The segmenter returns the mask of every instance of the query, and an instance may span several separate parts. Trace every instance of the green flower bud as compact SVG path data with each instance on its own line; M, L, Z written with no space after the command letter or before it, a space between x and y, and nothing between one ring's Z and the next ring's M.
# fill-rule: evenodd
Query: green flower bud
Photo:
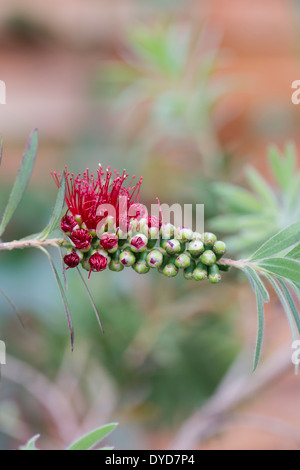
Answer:
M118 250L114 253L111 256L111 260L109 264L109 269L115 272L119 272L123 270L124 269L124 265L120 262L119 258L120 258L121 251L118 247Z
M152 250L147 254L146 261L148 266L152 268L156 268L161 266L163 262L163 254L158 250Z
M224 242L220 241L217 241L214 243L213 250L217 256L218 259L222 257L226 251L226 246Z
M124 268L124 266L120 261L112 259L109 264L109 268L111 271L118 272L122 271Z
M124 245L127 241L127 234L119 228L118 228L116 233L118 237L119 241L118 240L118 244L120 247Z
M193 231L190 229L183 227L177 227L175 231L175 238L179 240L180 241L186 242L192 239L193 235Z
M209 266L213 265L216 261L216 256L214 252L210 250L206 250L201 256L200 259L202 263L208 266Z
M163 274L167 277L175 277L178 273L178 269L175 265L174 263L175 261L174 257L170 257L167 261L163 269Z
M221 281L221 277L219 267L215 264L208 268L209 276L208 276L210 283L216 284L217 283Z
M192 240L199 240L203 241L202 238L203 238L203 234L202 234L198 232L193 232Z
M204 245L206 250L209 250L213 248L214 244L217 240L217 239L216 235L210 232L205 232L203 235Z
M81 226L82 224L82 217L79 215L75 215L74 218L78 225Z
M161 238L166 240L167 239L173 238L175 229L174 225L173 225L169 223L163 223L160 230L160 234Z
M138 227L138 231L148 237L148 222L147 218L142 218L139 220Z
M135 263L136 259L133 253L129 250L125 250L121 252L119 257L119 261L126 267L132 266Z
M148 241L148 239L145 235L141 234L138 234L136 235L130 239L130 247L133 252L138 253L146 250Z
M187 246L187 250L192 256L192 257L196 258L201 255L204 251L204 247L203 242L199 239L195 239L191 241L190 241Z
M170 239L172 240L167 240L165 244L165 249L168 254L172 254L171 255L180 253L182 251L182 247L180 241L176 239Z
M145 258L147 257L145 256L139 256L137 262L132 266L135 271L139 274L145 274L149 272L150 268L147 264ZM142 255L147 255L147 253L142 253Z
M158 227L153 226L148 228L148 238L155 241L159 239L159 232L160 232Z
M158 270L159 273L163 274L163 270L169 260L169 256L168 255L164 256L166 255L163 256L163 261L161 265L162 266L159 266L157 270Z
M183 272L184 278L188 280L192 280L193 278L193 272L195 268L196 265L194 260L191 259L190 261L190 265L186 268L185 268Z
M175 262L175 266L178 268L186 268L190 265L191 261L191 260L190 256L186 253L182 253L176 258Z
M203 280L207 278L207 266L205 266L202 262L198 262L193 272L193 279L197 281Z
M165 251L167 241L169 240L165 239L160 239L160 247Z

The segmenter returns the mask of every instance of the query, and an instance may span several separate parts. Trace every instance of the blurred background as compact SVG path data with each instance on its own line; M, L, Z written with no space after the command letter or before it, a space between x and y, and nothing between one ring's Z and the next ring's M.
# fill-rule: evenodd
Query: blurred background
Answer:
M228 0L224 2L213 0L54 0L50 3L33 0L2 0L0 15L0 77L7 85L7 105L0 105L0 132L4 138L4 157L0 177L0 211L4 209L28 135L34 126L39 128L39 153L30 186L3 239L9 241L40 231L48 222L57 192L49 171L62 171L66 163L73 172L96 168L98 163L144 177L140 200L150 206L158 195L161 203L205 203L206 230L216 230L228 243L231 258L246 255L282 227L300 217L299 145L300 108L291 103L291 83L300 78L300 2L289 0ZM69 289L67 293L75 325L75 350L71 354L68 331L60 296L47 259L37 250L1 254L0 286L16 303L27 326L24 331L5 300L0 298L0 338L6 342L8 356L0 387L0 449L14 449L36 434L41 434L39 445L44 449L63 448L83 433L113 420L121 424L106 441L117 449L300 449L299 377L295 377L291 361L291 339L285 316L275 298L267 307L263 356L257 373L251 374L256 332L255 298L245 278L231 271L218 286L187 282L180 276L170 280L152 272L143 277L128 269L125 275L109 272L92 276L89 285L107 332L103 337L76 272L68 272ZM61 273L61 260L53 253ZM267 191L271 186L274 198Z

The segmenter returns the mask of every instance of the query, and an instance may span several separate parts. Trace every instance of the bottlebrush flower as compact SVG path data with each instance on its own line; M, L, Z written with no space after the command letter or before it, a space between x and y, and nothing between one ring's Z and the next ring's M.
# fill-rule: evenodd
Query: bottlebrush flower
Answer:
M84 229L79 229L72 232L71 238L74 244L77 249L87 251L90 249L92 241L92 237L88 231Z
M142 206L139 202L139 195L142 178L134 185L135 174L130 183L125 187L125 181L129 178L124 169L121 175L115 171L113 173L109 166L105 172L100 165L96 175L90 174L88 168L82 175L80 174L76 177L66 170L63 176L59 175L55 172L51 173L58 188L60 186L61 178L65 178L66 182L66 202L70 213L78 223L84 223L88 230L95 230L99 222L105 218L108 214L97 215L97 210L102 204L110 205L115 209L116 219L116 226L119 226L119 213L127 211L135 214L135 218L142 212ZM125 207L120 207L120 196L125 196L121 200Z

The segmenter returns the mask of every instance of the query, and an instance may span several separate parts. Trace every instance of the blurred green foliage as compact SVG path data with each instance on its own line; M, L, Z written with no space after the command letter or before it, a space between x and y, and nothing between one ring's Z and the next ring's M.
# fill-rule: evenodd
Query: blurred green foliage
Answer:
M233 234L225 239L231 252L244 256L251 254L261 244L277 232L300 219L300 171L298 167L296 150L294 144L287 144L283 152L273 145L268 151L268 157L269 167L275 184L270 184L253 166L249 166L246 171L246 179L250 190L229 183L219 182L214 184L213 189L222 214L210 219L209 224L212 229L222 233Z

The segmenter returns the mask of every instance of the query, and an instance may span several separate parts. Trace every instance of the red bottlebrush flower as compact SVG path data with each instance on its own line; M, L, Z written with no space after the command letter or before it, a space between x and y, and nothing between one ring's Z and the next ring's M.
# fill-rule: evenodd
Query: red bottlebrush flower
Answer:
M90 277L92 271L98 272L102 271L106 269L108 265L108 257L103 254L102 254L99 252L95 252L95 253L91 255L89 259L89 263L91 268L89 276Z
M73 268L74 268L78 266L80 262L80 258L76 251L73 251L64 256L64 260L65 264L69 267L66 269Z
M105 250L108 250L106 251L112 250L118 247L118 238L116 234L112 233L105 233L101 236L100 243L101 247Z
M66 170L63 176L59 175L55 172L51 173L58 188L62 177L66 179L66 201L69 211L76 220L80 219L82 223L84 223L88 230L95 230L98 224L108 214L97 215L97 210L101 205L108 204L112 206L115 210L116 216L116 226L119 226L119 214L126 210L128 214L131 205L139 203L139 194L142 178L134 185L132 184L135 178L135 174L130 182L125 188L124 184L128 177L125 171L120 175L116 171L112 172L109 167L105 172L101 165L96 176L89 174L89 170L75 177ZM120 207L120 196L124 197L122 201L124 206Z
M92 241L92 237L87 230L83 229L79 229L72 232L71 238L73 242L77 249L82 250L88 250L91 246Z
M66 215L62 218L61 223L61 230L65 232L65 233L69 233L73 231L74 228L77 224L73 216Z

